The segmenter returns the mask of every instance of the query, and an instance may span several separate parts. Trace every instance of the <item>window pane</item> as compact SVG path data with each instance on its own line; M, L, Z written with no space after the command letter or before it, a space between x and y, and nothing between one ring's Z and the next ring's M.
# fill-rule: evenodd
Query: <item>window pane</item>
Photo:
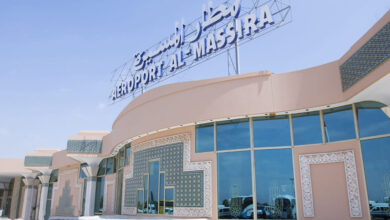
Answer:
M105 175L106 173L106 165L107 159L103 159L100 163L99 165L99 169L97 175L100 176Z
M261 147L284 146L291 146L290 129L288 116L276 116L272 118L269 117L257 118L253 120L253 124L254 146L257 147Z
M125 161L125 165L126 167L129 163L130 157L130 148L131 150L130 146L128 146L126 148Z
M302 113L294 115L293 116L293 125L294 141L294 145L302 145L322 143L321 125L320 120L319 112L311 112L307 113Z
M241 152L219 153L217 157L218 159L218 198L219 218L253 218L253 216L250 212L250 209L253 209L252 204L252 189L251 166L251 162L250 151L245 151Z
M113 172L113 158L111 157L109 158L107 158L107 170L106 174L112 174Z
M294 188L294 178L293 173L291 149L281 149L279 150L269 150L255 151L256 186L257 200L257 213L259 219L296 219L295 193Z
M151 214L157 214L158 202L158 197L159 183L158 185L159 179L159 161L149 162L149 181L150 179L149 186L149 204L148 213Z
M144 208L143 212L146 213L147 213L148 192L148 177L146 174L144 177Z
M125 157L124 152L124 148L122 148L121 150L120 148L119 159L119 168L120 168L124 167Z
M95 203L95 214L102 214L103 210L103 205L104 187L104 177L98 177L97 179L96 186Z
M84 216L85 208L86 195L87 185L87 179L84 179L83 190L83 195L82 210L82 216Z
M170 188L165 190L165 214L169 215L173 215L174 207L174 189Z
M199 125L196 126L196 151L197 153L204 152L210 152L214 151L214 124L212 123L209 124Z
M390 123L389 116L385 114L385 112L381 109L384 105L374 102L364 102L356 104L357 110L357 115L359 128L359 132L361 137L365 137L386 134L390 134Z
M50 180L48 181L51 183L59 181L58 180L58 169L54 169L51 174L50 176Z
M390 162L389 158L390 152L390 138L379 138L381 139L376 139L361 141L362 150L364 166L370 208L371 210L376 207L384 207L385 204L388 210L388 203L390 203Z
M247 119L242 119L240 120L233 120L222 122L217 122L217 150L224 150L237 149L248 148L250 147L249 120Z
M86 178L86 175L82 169L83 167L87 167L89 165L85 164L80 164L80 178Z
M353 139L356 137L355 132L355 128L353 115L352 106L348 105L350 106L345 106L333 109L329 109L324 111L324 121L325 137L327 142L340 141L342 140Z
M159 214L164 214L164 194L165 190L164 192L165 182L165 175L166 174L162 173L160 175L160 186L159 203Z
M143 203L144 205L143 196L143 192L142 190L138 190L137 194L138 198L137 203L137 213L143 213Z

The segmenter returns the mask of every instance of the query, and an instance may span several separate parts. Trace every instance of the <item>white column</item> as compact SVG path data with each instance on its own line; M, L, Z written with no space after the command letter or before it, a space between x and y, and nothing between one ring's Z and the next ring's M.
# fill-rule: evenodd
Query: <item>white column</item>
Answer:
M36 179L30 176L26 177L23 181L26 187L24 196L23 205L22 216L23 220L31 220L32 218L32 206L34 203L34 187L36 183Z
M85 202L84 212L84 216L93 216L94 214L95 199L97 174L99 167L98 165L91 165L87 167L83 167L83 170L87 177L86 197Z
M38 220L44 220L45 218L47 202L48 190L49 186L50 174L45 174L41 176L39 176L39 180L40 180L42 184L40 201L39 210Z

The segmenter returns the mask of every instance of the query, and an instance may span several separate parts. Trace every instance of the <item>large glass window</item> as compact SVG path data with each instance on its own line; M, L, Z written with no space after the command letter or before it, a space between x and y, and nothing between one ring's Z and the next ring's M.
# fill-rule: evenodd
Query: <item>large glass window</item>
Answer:
M270 118L272 117L253 118L253 129L254 143L254 147L262 147L285 146L291 146L290 129L288 116L277 116Z
M106 174L107 160L108 159L104 159L100 162L99 167L99 169L97 175L100 176L104 175Z
M277 150L261 150L255 151L256 188L257 200L257 209L258 219L296 219L296 209L294 185L294 177L293 173L291 149L279 149Z
M112 157L108 158L107 159L107 165L106 170L107 168L106 173L106 174L110 174L114 173L114 158Z
M165 193L164 195L165 191L164 189L165 187L165 173L160 173L160 184L159 201L159 214L163 214L165 213L164 209L165 210L164 202L165 198Z
M294 141L294 145L302 145L315 144L322 143L322 135L320 117L319 112L311 112L307 113L302 113L293 115L293 127Z
M390 218L390 209L389 211L390 198L390 137L386 137L388 138L383 138L361 141L363 158L366 181L370 207L372 215L378 214L374 208L377 207L385 207L388 214L386 218Z
M379 135L386 134L390 133L390 120L389 116L381 108L385 107L384 105L376 102L363 102L356 104L357 110L357 114L359 129L360 137L365 137Z
M353 139L356 137L354 121L352 106L348 105L349 106L345 106L337 108L325 110L323 111L324 123L325 137L327 142L331 142L344 140Z
M206 124L198 125L196 127L196 151L197 153L206 152L210 152L214 151L214 124L212 123L208 123L210 124Z
M105 177L104 176L102 177L97 177L96 186L95 203L95 214L102 214L103 210L103 203L104 191L104 187Z
M169 188L165 189L165 214L169 215L173 215L174 207L174 189L172 188Z
M149 202L148 200L149 206L148 213L151 214L157 214L158 206L158 200L159 192L158 194L159 188L159 161L154 161L149 163L149 181L150 179L149 188Z
M217 150L228 150L235 149L250 148L250 138L249 119L240 119L238 120L234 120L219 122L217 124Z
M125 154L125 165L126 167L129 163L130 158L130 154L131 150L130 152L131 148L129 143L127 146L126 144L125 152L126 156Z
M219 153L217 158L218 160L218 213L219 218L253 218L252 180L251 175L251 162L250 151Z

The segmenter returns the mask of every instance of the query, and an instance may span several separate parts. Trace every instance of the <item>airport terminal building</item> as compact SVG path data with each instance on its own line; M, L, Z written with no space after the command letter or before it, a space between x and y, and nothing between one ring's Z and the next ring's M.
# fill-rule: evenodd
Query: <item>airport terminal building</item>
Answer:
M160 86L141 95L127 105L113 123L111 132L101 131L80 131L77 135L69 137L66 150L39 149L27 154L24 159L0 159L0 215L12 219L110 219L120 218L199 219L387 219L390 215L390 13L388 12L338 60L326 64L288 73L276 74L266 71Z

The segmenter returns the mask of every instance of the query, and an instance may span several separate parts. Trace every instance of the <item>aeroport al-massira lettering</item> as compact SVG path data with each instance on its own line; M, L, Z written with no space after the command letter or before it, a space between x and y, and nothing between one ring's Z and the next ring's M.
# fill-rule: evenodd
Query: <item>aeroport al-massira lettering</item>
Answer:
M222 4L214 9L211 4L207 6L203 5L202 14L201 19L186 26L183 20L180 25L176 21L174 33L169 37L150 49L136 53L130 70L125 79L118 80L111 94L112 101L127 95L133 93L151 83L178 72L178 71L191 66L205 58L211 57L217 53L222 52L238 42L251 39L262 31L276 24L280 24L282 21L275 22L274 16L286 9L273 12L267 3L246 13L242 13L240 0L237 0L231 5Z

